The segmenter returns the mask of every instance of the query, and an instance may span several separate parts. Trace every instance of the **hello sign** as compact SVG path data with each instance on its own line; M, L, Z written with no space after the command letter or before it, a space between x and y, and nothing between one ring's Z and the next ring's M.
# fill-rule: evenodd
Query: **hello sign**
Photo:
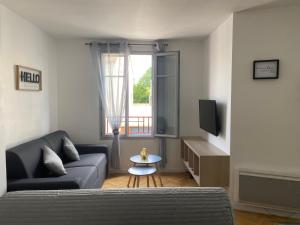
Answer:
M39 91L43 90L42 89L42 72L39 70L33 69L31 68L18 65L16 67L16 89L19 90Z

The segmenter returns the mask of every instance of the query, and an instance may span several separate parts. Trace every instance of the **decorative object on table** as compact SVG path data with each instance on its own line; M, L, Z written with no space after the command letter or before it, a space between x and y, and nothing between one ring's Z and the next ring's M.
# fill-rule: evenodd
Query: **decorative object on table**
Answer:
M277 59L274 59L270 60L255 60L253 63L253 79L278 79L279 75L279 60Z
M163 187L163 185L162 180L160 175L159 170L158 164L160 163L162 159L159 155L149 154L148 157L148 161L142 160L140 155L135 155L130 158L130 160L133 164L133 167L130 168L140 167L139 168L139 170L145 171L144 172L149 170L149 168L152 168L156 170L152 173L158 176L160 182L160 186ZM129 168L128 173L129 171L130 175L128 182L127 187L130 187L130 183L131 181L132 175L136 176L138 176L133 173L132 174ZM156 188L156 183L153 175L152 179L154 179L153 183ZM150 166L153 165L154 165L154 167ZM146 176L145 173L144 176ZM147 174L150 175L152 174ZM148 182L148 177L147 180ZM135 168L134 170L136 170Z
M42 72L39 70L23 66L17 65L16 66L16 88L17 90L36 91L41 91L42 89Z
M149 154L147 148L143 147L141 151L140 152L140 156L142 160L147 161L148 159Z

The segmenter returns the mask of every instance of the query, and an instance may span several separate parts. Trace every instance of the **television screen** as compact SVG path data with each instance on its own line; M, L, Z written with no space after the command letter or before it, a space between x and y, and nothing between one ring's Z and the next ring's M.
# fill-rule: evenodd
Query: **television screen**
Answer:
M217 111L216 101L214 100L199 100L199 112L200 128L216 136L218 136L219 132L219 125Z

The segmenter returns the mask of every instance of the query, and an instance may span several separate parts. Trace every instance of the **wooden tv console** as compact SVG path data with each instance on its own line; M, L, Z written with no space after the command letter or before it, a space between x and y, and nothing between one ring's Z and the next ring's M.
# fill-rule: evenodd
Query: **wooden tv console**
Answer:
M181 138L181 156L186 167L198 184L199 186L214 187L229 187L229 170L230 156L226 153L212 144L201 138L195 137L190 138Z

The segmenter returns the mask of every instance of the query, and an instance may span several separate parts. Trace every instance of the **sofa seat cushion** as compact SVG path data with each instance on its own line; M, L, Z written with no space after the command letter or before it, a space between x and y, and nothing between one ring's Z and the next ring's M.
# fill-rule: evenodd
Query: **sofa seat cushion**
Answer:
M94 187L95 181L98 180L98 174L97 167L93 166L85 166L83 167L74 167L66 168L67 174L61 177L64 179L73 178L74 178L79 186L79 188L87 188Z
M88 166L93 166L97 167L101 164L103 163L106 164L106 158L105 154L101 153L95 153L93 154L86 154L80 155L80 160L66 163L64 165L65 168L77 167Z
M98 175L97 168L93 166L89 166L85 167L80 167L66 168L67 174L59 177L36 178L22 179L12 180L8 181L8 191L31 190L46 190L69 189L76 189L93 188L100 187L96 185L96 182L100 182Z
M106 155L103 153L96 153L92 154L84 154L80 155L80 160L67 163L64 164L64 167L67 168L83 167L88 166L92 166L96 167L98 175L98 177L102 177L103 181L105 179L106 173L106 168L107 162Z

